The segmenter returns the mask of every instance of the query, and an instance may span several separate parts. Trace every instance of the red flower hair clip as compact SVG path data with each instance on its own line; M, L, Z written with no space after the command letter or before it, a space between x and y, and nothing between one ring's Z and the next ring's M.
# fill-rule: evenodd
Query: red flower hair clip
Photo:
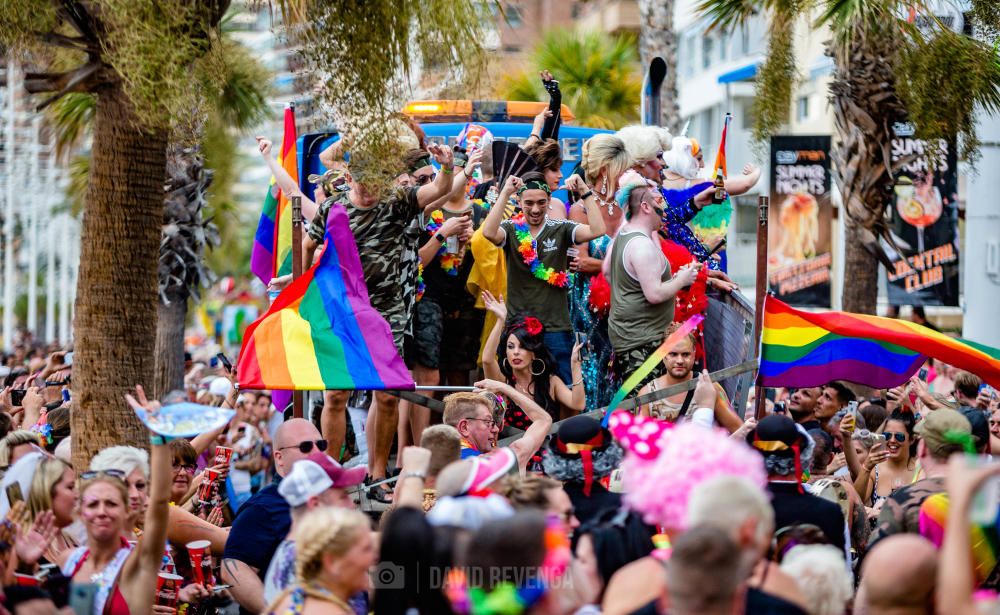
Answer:
M526 317L524 320L524 326L526 330L530 335L535 336L542 334L543 330L543 325L537 318L533 317Z

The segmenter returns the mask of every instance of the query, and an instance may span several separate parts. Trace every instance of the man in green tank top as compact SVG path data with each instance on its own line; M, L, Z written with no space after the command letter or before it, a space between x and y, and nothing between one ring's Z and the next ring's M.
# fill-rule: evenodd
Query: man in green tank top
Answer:
M677 292L694 283L701 264L693 263L681 267L677 276L672 278L670 264L662 252L655 234L661 226L665 201L654 183L649 182L623 186L619 199L627 222L622 226L614 239L604 264L604 272L611 288L611 303L609 319L609 335L615 354L616 371L623 380L635 371L664 340L667 327L673 320ZM665 373L662 362L658 362L656 367L636 388Z

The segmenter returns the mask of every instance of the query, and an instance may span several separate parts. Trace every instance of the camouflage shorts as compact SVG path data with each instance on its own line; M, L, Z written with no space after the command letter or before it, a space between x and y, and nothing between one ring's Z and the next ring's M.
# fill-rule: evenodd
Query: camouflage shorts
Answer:
M371 304L388 323L391 329L394 343L398 352L403 356L404 346L404 334L408 324L408 320L402 300L398 298L382 301L377 301L376 297L371 297Z
M660 343L654 342L632 349L615 353L614 358L615 371L620 382L624 382L633 373L659 348ZM666 373L665 368L662 361L658 361L652 371L643 378L632 391L637 391L649 382Z
M427 368L449 371L469 371L476 368L479 348L479 342L484 320L484 312L470 305L462 309L445 312L440 304L430 298L425 298L416 304L413 324L412 337L407 337L405 359L411 368L415 362ZM447 348L447 352L441 353L442 348Z

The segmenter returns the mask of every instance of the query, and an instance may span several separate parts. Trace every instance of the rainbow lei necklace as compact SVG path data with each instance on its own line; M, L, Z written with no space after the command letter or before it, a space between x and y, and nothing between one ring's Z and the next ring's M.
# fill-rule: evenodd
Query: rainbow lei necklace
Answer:
M418 302L422 299L426 289L425 283L423 279L423 265L420 263L418 263L418 269L416 290L415 301Z
M449 275L454 276L458 276L458 268L463 260L459 254L451 254L446 251L446 246L442 245L439 249L436 256L438 259L440 268ZM433 235L438 232L443 224L444 219L442 210L438 209L431 213L431 222L426 226L426 230Z
M517 249L525 264L536 278L556 287L565 288L573 282L573 274L565 271L558 272L542 263L538 256L536 243L531 234L522 212L510 219L513 224L518 244Z

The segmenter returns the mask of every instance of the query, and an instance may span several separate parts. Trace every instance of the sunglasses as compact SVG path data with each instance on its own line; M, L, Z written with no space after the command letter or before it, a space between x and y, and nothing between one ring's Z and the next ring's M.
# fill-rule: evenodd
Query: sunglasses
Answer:
M907 437L907 434L903 432L891 432L887 431L882 434L888 439L893 438L899 443L904 443Z
M422 186L434 181L438 173L432 173L425 175L415 175L414 180L416 184Z
M100 478L110 478L118 480L124 483L126 478L126 472L116 469L106 469L108 470L92 471L86 471L79 474L79 478L84 481Z
M304 454L308 454L312 452L314 445L319 452L323 452L327 450L328 444L327 440L323 439L313 441L304 441L296 445L293 445L280 448L277 450L282 451L291 448L298 448L299 451Z

